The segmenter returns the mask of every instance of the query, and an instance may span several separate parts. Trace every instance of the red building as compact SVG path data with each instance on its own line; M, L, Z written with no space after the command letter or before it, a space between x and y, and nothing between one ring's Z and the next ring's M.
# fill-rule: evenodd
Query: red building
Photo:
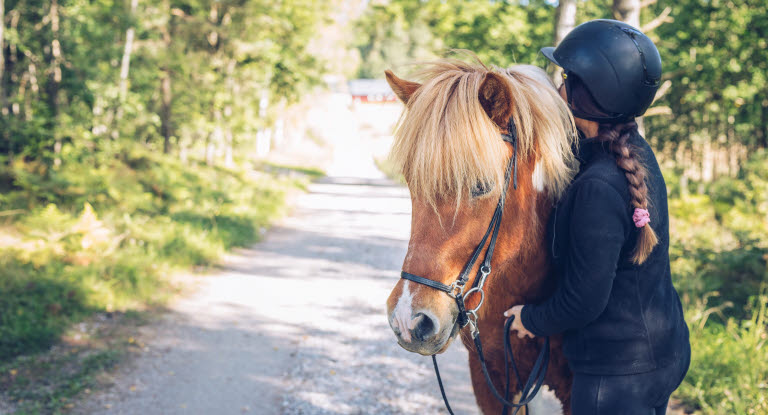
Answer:
M357 79L355 80L350 80L348 83L349 92L354 103L382 103L397 102L396 96L394 94L386 81L382 79Z

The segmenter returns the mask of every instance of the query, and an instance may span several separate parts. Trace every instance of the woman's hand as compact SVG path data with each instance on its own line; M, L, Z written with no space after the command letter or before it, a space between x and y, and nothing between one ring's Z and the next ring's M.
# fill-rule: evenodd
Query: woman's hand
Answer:
M522 310L524 306L522 305L517 305L504 312L504 316L507 317L513 316L515 317L512 323L510 330L519 332L517 334L519 338L523 338L527 336L534 339L535 335L528 331L523 325L521 315Z

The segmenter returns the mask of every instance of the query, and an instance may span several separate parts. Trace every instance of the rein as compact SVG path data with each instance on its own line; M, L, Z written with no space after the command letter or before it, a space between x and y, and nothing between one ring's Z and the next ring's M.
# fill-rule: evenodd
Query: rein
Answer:
M548 365L550 349L549 337L546 337L544 346L535 363L530 376L523 387L513 355L510 338L510 329L514 316L507 319L504 326L505 374L505 394L501 395L492 382L483 353L477 320L478 312L484 301L485 295L483 288L487 278L491 272L491 263L501 223L508 186L511 178L513 183L513 188L517 190L517 131L514 121L510 118L507 134L502 134L503 140L512 144L514 152L506 168L504 187L486 232L470 258L465 264L458 278L450 285L445 284L403 271L401 273L401 278L445 292L455 300L459 311L456 323L462 329L469 324L483 374L491 392L504 407L502 414L506 415L509 408L514 408L513 415L517 414L520 409L527 406L534 398L543 384ZM510 374L509 367L511 363L521 395L519 402L515 403L509 401ZM464 293L470 273L485 247L487 241L488 245L483 262L470 289ZM432 355L433 364L441 394L448 412L454 415L447 398L439 371L436 355ZM480 301L474 309L467 310L464 300L473 293L480 293Z

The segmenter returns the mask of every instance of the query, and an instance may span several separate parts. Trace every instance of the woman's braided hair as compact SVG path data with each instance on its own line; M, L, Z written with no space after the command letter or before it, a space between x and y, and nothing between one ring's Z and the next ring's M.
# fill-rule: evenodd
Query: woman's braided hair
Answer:
M604 123L599 125L597 140L607 144L615 157L618 167L622 169L628 182L632 208L647 210L650 203L648 196L648 187L646 181L647 170L637 148L628 143L630 138L639 128L634 120L622 123L608 124ZM571 102L582 112L599 117L606 117L611 115L601 109L582 82L576 77L572 76L568 80L570 84ZM640 228L636 245L632 258L633 263L642 264L649 256L658 242L657 236L652 227L646 224Z
M597 139L608 144L615 157L618 167L622 169L628 182L632 208L647 209L649 204L648 193L648 187L645 180L647 172L645 165L643 164L636 148L628 143L633 132L637 130L637 124L632 121L627 123L617 124L600 124ZM631 260L636 264L641 264L646 260L659 241L652 226L646 225L639 229L638 240Z

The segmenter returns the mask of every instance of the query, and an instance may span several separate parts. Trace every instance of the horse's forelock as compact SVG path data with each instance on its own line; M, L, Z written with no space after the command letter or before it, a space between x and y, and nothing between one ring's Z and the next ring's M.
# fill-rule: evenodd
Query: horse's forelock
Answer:
M470 197L472 190L479 184L490 185L503 182L504 169L510 153L499 133L499 127L492 122L478 101L478 93L487 73L493 71L479 62L473 64L451 59L429 63L419 74L425 82L410 99L406 110L399 121L390 158L403 174L414 196L433 205L439 200L455 200L457 205ZM543 167L545 184L549 193L555 196L560 194L572 177L574 157L570 149L575 135L571 114L542 69L520 64L508 69L493 69L510 83L512 94L513 117L518 129L518 156L524 158L533 154ZM484 197L497 197L501 186L495 186Z

